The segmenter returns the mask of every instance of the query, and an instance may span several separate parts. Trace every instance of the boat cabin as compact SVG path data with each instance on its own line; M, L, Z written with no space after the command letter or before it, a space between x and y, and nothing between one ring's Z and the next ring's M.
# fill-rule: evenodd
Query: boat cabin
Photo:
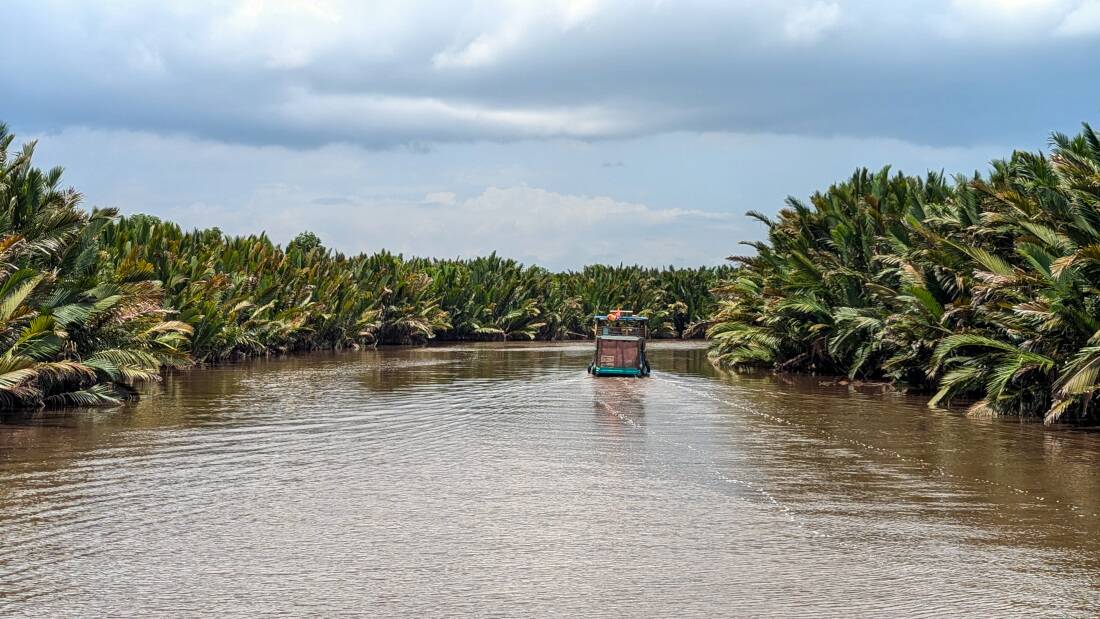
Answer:
M595 315L595 339L596 347L593 360L588 369L595 376L631 376L640 377L649 375L650 367L646 354L647 318L643 316L635 316L631 311L616 310L604 315Z

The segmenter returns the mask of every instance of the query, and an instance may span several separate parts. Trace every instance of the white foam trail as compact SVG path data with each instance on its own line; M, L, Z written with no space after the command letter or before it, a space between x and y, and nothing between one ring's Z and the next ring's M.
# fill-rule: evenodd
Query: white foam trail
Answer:
M777 424L792 427L815 434L830 441L839 442L868 451L892 458L900 462L924 468L943 478L982 484L992 487L999 487L1044 503L1056 505L1055 509L1061 511L1080 512L1082 507L1056 499L1050 503L1046 503L1046 498L1025 489L1001 482L977 477L953 474L941 466L917 457L907 456L899 452L795 422L782 417L764 412L740 402L725 399L686 385L665 375L654 373L654 377L689 393L721 403L737 410L751 414ZM1088 513L1073 513L1077 517L1086 517ZM1099 513L1092 513L1091 517L1100 517Z
M726 475L710 456L692 444L672 440L651 431L647 426L639 424L633 419L606 401L601 400L597 403L635 430L643 432L659 442L676 447L689 450L699 455L707 466L711 474L724 482L745 488L757 494L766 502L781 512L788 521L797 527L806 531L815 537L828 537L823 533L815 529L805 520L797 516L789 506L781 502L763 487L748 480L733 478Z

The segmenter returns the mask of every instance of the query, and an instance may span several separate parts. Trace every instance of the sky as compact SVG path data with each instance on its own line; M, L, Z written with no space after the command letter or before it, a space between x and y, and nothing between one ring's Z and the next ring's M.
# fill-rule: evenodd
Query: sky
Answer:
M9 0L5 5L0 118L23 140L37 139L36 162L66 167L66 181L84 193L86 204L157 215L189 227L218 227L234 235L263 231L282 244L304 229L317 233L328 247L347 253L385 249L410 255L453 257L496 253L560 270L597 262L688 266L718 264L764 231L745 211L777 212L787 195L804 197L862 167L971 173L1014 150L1045 148L1050 131L1075 132L1083 121L1100 122L1100 0L654 0L408 1L332 0L221 0L155 1Z

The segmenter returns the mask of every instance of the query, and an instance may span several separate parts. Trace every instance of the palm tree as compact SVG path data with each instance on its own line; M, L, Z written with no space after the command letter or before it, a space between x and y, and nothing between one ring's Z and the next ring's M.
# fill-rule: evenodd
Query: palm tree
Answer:
M950 183L935 173L923 178L859 171L850 179L812 197L809 206L791 198L776 220L750 213L768 227L768 242L753 244L757 255L733 258L740 267L716 290L720 300L710 332L714 361L736 367L751 365L886 378L907 386L935 390L932 406L959 398L973 399L973 413L1043 415L1047 422L1057 421L1072 411L1077 419L1091 415L1100 381L1100 136L1087 124L1079 136L1053 135L1051 156L1017 152L1009 160L995 162L988 177L957 177Z
M0 124L0 351L0 404L9 408L54 404L90 405L116 402L133 395L135 383L159 378L159 367L184 359L180 347L190 329L184 324L166 319L162 309L159 283L127 265L114 271L100 271L98 233L116 214L111 210L81 211L79 192L61 187L61 168L43 172L32 165L34 143L26 144L17 154L10 153L14 137Z

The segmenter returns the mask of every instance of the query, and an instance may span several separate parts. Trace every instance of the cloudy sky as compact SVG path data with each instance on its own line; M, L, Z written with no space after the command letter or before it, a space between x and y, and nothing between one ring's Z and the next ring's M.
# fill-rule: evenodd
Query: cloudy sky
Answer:
M388 249L416 255L469 256L493 251L559 269L595 262L695 265L720 263L744 239L760 238L760 229L744 211L775 212L788 194L803 196L863 166L892 165L908 172L971 172L1017 148L1043 148L1050 130L1073 132L1083 120L1100 124L1100 0L654 0L406 1L328 0L218 0L158 1L9 0L5 5L0 118L24 139L39 138L39 164L66 166L68 179L93 204L166 216L188 227L216 226L233 233L265 231L282 243L304 228L316 231L329 246L348 252Z

